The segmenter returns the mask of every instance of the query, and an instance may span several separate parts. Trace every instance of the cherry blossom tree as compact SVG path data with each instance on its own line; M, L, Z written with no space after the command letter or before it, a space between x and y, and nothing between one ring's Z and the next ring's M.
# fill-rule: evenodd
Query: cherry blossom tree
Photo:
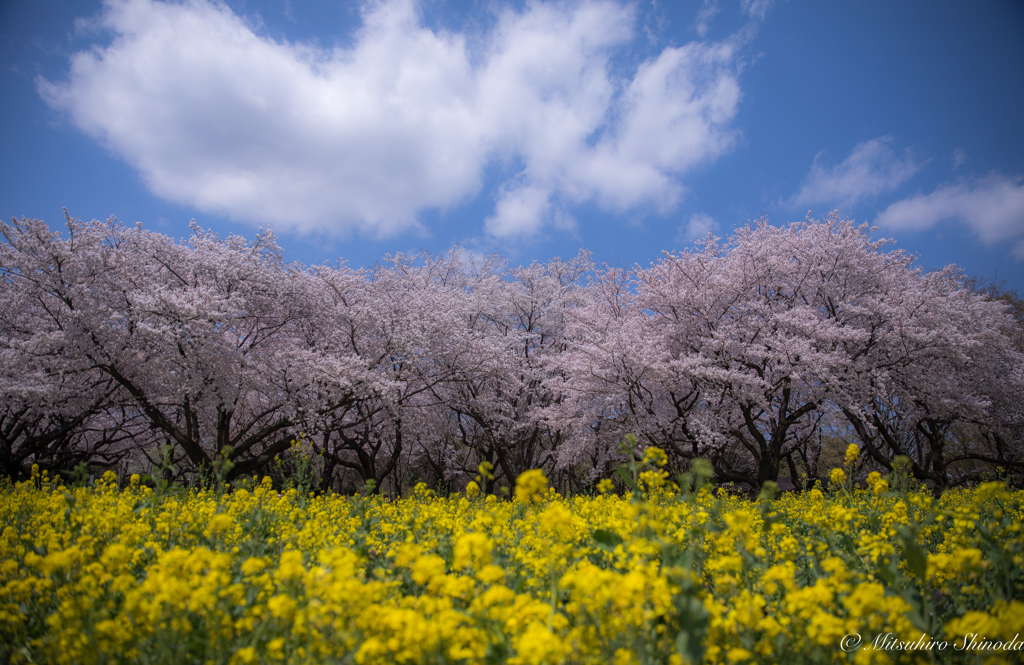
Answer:
M27 476L32 463L53 471L67 471L81 463L116 464L128 454L129 446L123 445L139 432L132 427L133 413L126 407L124 394L110 377L100 373L78 353L73 338L67 334L74 325L75 312L47 285L48 272L38 270L38 261L54 234L38 220L14 220L12 224L0 224L4 242L0 244L0 395L0 470L14 480ZM72 279L74 269L66 253L57 252L52 258L63 279ZM22 251L36 254L27 258Z
M974 427L992 427L991 392L981 387L985 376L1018 376L1021 363L1009 344L1007 315L959 286L944 273L925 273L913 267L913 258L899 251L883 251L889 242L870 240L868 227L832 216L777 228L763 220L739 230L725 242L709 237L698 250L668 254L659 262L629 274L608 270L592 284L598 298L577 312L570 338L577 340L569 370L578 400L598 409L582 412L594 430L633 431L679 458L709 457L720 479L739 481L755 487L777 479L784 463L797 483L799 467L812 469L823 428L829 423L831 435L844 415L875 460L887 465L876 441L889 431L882 421L899 413L901 426L926 443L913 450L888 441L888 456L927 449L914 473L944 486L948 481L934 466L943 466L943 442L954 423L974 422ZM1007 454L990 456L960 451L956 460L1008 461ZM984 349L997 360L984 360L970 349Z
M59 329L69 362L91 372L97 385L114 386L125 393L149 426L148 441L137 441L136 449L151 456L162 443L182 452L188 469L210 469L219 457L233 462L232 476L260 468L289 446L295 432L294 404L305 386L302 371L304 355L290 326L309 312L300 293L295 292L272 234L263 234L250 243L234 235L224 241L194 226L189 244L178 244L163 235L124 227L115 221L83 223L69 217L67 239L47 230L43 223L25 220L5 227L4 268L31 287L32 297L44 303L39 309L47 328Z
M684 377L669 371L662 330L636 296L636 271L606 266L591 276L587 289L587 299L567 313L568 322L565 335L569 350L555 359L564 383L563 390L573 397L562 401L559 416L571 428L572 436L560 450L560 465L587 467L585 481L592 482L608 474L624 459L618 444L629 434L637 434L642 441L669 450L674 458L695 456L684 448L696 445L694 405L700 394L699 389Z
M871 297L885 298L886 290L877 288L878 272L902 257L881 252L884 242L871 242L866 229L832 215L824 220L773 227L764 220L738 230L724 249L712 242L705 245L703 261L718 264L697 291L705 294L692 310L702 312L701 332L675 363L692 375L705 391L705 408L717 413L721 438L710 454L720 476L758 486L777 479L784 459L795 477L794 455L805 449L830 402L843 402L861 377L879 369L864 354L877 343L876 330L866 308ZM664 302L665 284L675 276L694 276L686 261L670 257L652 271L658 303Z
M469 294L460 275L459 251L442 257L396 255L368 271L352 271L343 267L318 266L315 270L316 291L320 294L317 336L325 356L347 361L353 371L335 373L336 380L317 383L325 391L318 401L317 450L324 458L327 479L338 466L356 471L362 482L373 480L377 488L391 475L393 491L400 489L399 477L412 456L435 453L435 441L445 438L440 428L449 406L439 401L443 384L455 379L455 368L470 366L478 353L473 315L467 308Z
M491 464L509 485L524 470L541 467L556 473L562 470L558 463L558 451L565 441L566 434L558 416L557 406L562 398L553 359L566 350L565 327L567 313L585 296L581 279L592 267L589 254L582 252L570 260L554 259L548 262L510 269L494 264L476 272L468 286L472 297L466 325L473 330L477 352L463 356L446 388L447 392L443 399L450 409L463 441L474 447L480 460Z
M117 445L124 439L125 419L116 417L123 398L115 382L93 369L74 354L62 330L69 324L69 312L48 294L35 288L36 275L21 270L9 259L19 223L0 226L6 242L0 246L0 408L0 471L13 480L27 477L31 464L37 464L48 470L67 470L81 463L113 464L125 456L126 450ZM25 222L20 230L32 234L50 234L44 225Z
M1022 356L1014 345L1015 323L1005 305L965 287L962 277L950 268L926 274L910 270L897 275L903 280L887 300L890 319L884 342L869 352L875 363L885 368L862 385L859 405L846 407L843 412L874 462L889 470L896 455L908 456L914 476L941 488L981 477L986 466L994 465L1015 470L1021 470L1020 425L1022 421L1019 395L1024 391Z
M420 478L457 489L488 462L496 477L484 479L487 492L532 468L544 468L562 490L579 489L608 474L629 454L618 445L628 433L666 450L677 471L699 456L711 459L719 479L761 486L787 472L799 487L801 472L816 474L823 439L857 441L872 468L889 469L897 456L908 456L913 475L939 488L991 476L996 468L1022 474L1024 361L1019 322L1009 312L1012 301L975 288L953 268L925 273L910 256L870 237L870 228L833 215L778 227L760 219L722 240L711 235L694 249L670 253L647 267L595 269L588 254L512 268L499 256L476 260L457 248L445 255L390 256L374 267L356 270L342 264L307 267L285 263L272 233L222 239L196 226L185 242L111 220L87 223L68 217L66 237L31 219L1 225L0 254L0 466L16 479L34 462L61 471L80 463L171 465L183 474L219 472L228 479L261 471L302 440L316 459L322 488L351 489L369 482L394 494Z

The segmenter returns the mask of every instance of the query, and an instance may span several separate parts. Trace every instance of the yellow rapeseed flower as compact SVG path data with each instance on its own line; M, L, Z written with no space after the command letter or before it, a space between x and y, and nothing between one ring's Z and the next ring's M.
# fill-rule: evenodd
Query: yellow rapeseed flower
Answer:
M678 645L702 645L707 663L778 662L779 653L795 662L832 662L844 634L918 639L916 609L892 588L910 590L916 597L939 598L928 618L944 636L966 632L1004 641L1024 632L1023 588L1016 571L1024 562L1024 493L1000 483L948 490L936 498L929 491L903 488L891 493L878 473L867 476L872 491L787 493L775 499L754 501L727 491L675 495L660 491L641 496L562 497L550 491L542 472L534 470L520 477L514 502L492 495L477 501L458 493L444 497L421 486L400 499L276 492L268 479L244 489L159 489L102 480L91 487L65 487L38 472L30 482L0 485L0 636L14 663L95 663L119 661L247 663L353 661L360 664L441 662L586 663L685 662ZM861 648L853 662L883 662L887 652ZM644 472L662 473L653 456ZM848 470L832 482L848 487Z
M538 469L531 469L520 474L516 481L515 494L516 500L525 503L538 503L543 501L548 487L548 481L542 470Z
M858 460L860 456L860 447L856 444L850 444L845 451L845 457L844 461L846 466L853 466Z

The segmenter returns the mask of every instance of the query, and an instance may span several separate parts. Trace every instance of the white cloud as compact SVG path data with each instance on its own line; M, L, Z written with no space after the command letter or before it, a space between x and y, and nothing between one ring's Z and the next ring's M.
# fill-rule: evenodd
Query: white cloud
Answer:
M613 77L610 60L630 49L634 38L634 8L609 0L528 3L522 11L503 10L493 30L481 35L436 31L422 26L415 0L382 0L364 5L363 25L350 47L330 50L260 37L226 6L206 1L107 0L98 23L115 35L109 45L74 54L67 82L38 81L38 90L50 106L65 111L72 122L138 170L154 194L241 220L298 229L385 236L420 227L416 217L422 209L454 207L481 192L483 168L493 160L521 164L523 170L498 188L494 214L485 222L488 233L501 237L537 233L545 224L566 225L567 213L550 201L593 202L613 212L642 208L670 211L685 191L679 178L696 165L713 160L735 144L732 126L740 98L736 43L697 43L668 48L640 65L627 81Z
M951 156L951 160L954 170L959 169L962 165L966 163L967 159L966 153L960 148L956 148L953 152Z
M705 37L715 16L720 12L719 0L703 0L700 10L699 10L696 22L696 29L697 33L701 38Z
M485 229L488 234L499 237L506 237L514 235L531 235L539 231L542 223L551 207L548 192L540 188L529 186L507 188L501 195L496 206L495 213L485 221Z
M921 169L921 165L914 162L908 149L901 158L890 149L891 137L883 136L858 144L843 162L827 169L822 162L823 152L816 155L810 171L798 191L789 201L790 206L802 206L819 203L842 207L850 206L861 200L875 197L884 192L893 190L906 181Z
M676 240L678 242L691 242L705 237L710 233L717 229L717 224L711 216L702 212L691 215L679 228Z
M52 106L65 109L74 123L141 171L150 189L162 197L242 219L312 230L338 224L384 235L415 224L414 212L421 207L449 205L479 188L479 164L484 155L483 130L471 106L472 78L461 37L436 34L418 27L414 7L408 2L390 2L367 14L357 45L353 50L328 52L262 39L226 7L197 0L178 5L142 0L108 0L102 23L117 35L108 47L74 54L68 83L39 82L39 91Z
M742 0L741 3L742 10L752 18L758 21L763 21L771 7L773 0Z
M1024 179L1007 177L1000 174L993 174L983 179L942 186L930 194L919 194L892 204L878 215L875 222L878 226L899 231L921 231L932 227L944 220L956 220L968 225L983 243L990 244L1007 241L1017 241L1012 252L1019 259L1024 259Z
M721 11L720 0L703 0L695 21L695 28L699 37L704 38L709 30L714 19ZM748 24L746 30L763 21L771 8L774 0L740 0L740 10L752 20L754 24Z

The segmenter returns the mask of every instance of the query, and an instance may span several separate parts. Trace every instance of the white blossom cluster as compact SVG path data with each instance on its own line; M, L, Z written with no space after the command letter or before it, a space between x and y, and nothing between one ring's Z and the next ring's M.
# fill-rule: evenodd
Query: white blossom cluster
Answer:
M182 477L218 468L228 481L306 456L322 488L350 489L370 480L395 492L421 480L454 489L466 484L482 461L493 465L494 483L511 483L524 469L543 468L560 488L580 491L621 464L626 433L665 450L677 471L699 456L711 460L718 478L759 486L787 475L797 484L818 474L819 458L831 441L857 442L872 468L887 469L898 454L908 456L914 476L940 487L1022 468L1024 362L1019 325L1002 304L968 288L954 268L925 273L905 254L869 237L869 229L833 215L779 228L760 220L724 240L709 236L696 250L668 254L647 268L594 267L588 254L515 268L496 255L478 260L456 248L444 256L389 256L374 268L286 264L272 233L223 239L196 226L187 243L113 220L84 223L69 217L65 236L27 218L0 227L0 468L11 478L23 477L33 462L60 471L85 463L129 466Z

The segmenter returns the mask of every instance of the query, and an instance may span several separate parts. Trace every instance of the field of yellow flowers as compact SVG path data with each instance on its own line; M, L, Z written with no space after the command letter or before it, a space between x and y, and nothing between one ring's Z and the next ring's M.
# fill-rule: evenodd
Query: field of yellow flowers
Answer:
M0 489L0 661L68 663L509 663L748 663L1019 662L1024 625L1024 493L995 482L934 496L872 473L867 489L852 487L842 469L833 472L833 489L750 500L702 485L701 470L669 483L660 451L651 449L623 475L628 491L616 496L607 480L598 496L566 498L553 493L539 470L520 476L513 501L481 495L473 482L464 494L441 498L421 486L405 499L320 495L274 487L268 479L241 487L198 490L149 488L135 476L121 489L112 473L88 487L66 487L37 473L32 480Z

